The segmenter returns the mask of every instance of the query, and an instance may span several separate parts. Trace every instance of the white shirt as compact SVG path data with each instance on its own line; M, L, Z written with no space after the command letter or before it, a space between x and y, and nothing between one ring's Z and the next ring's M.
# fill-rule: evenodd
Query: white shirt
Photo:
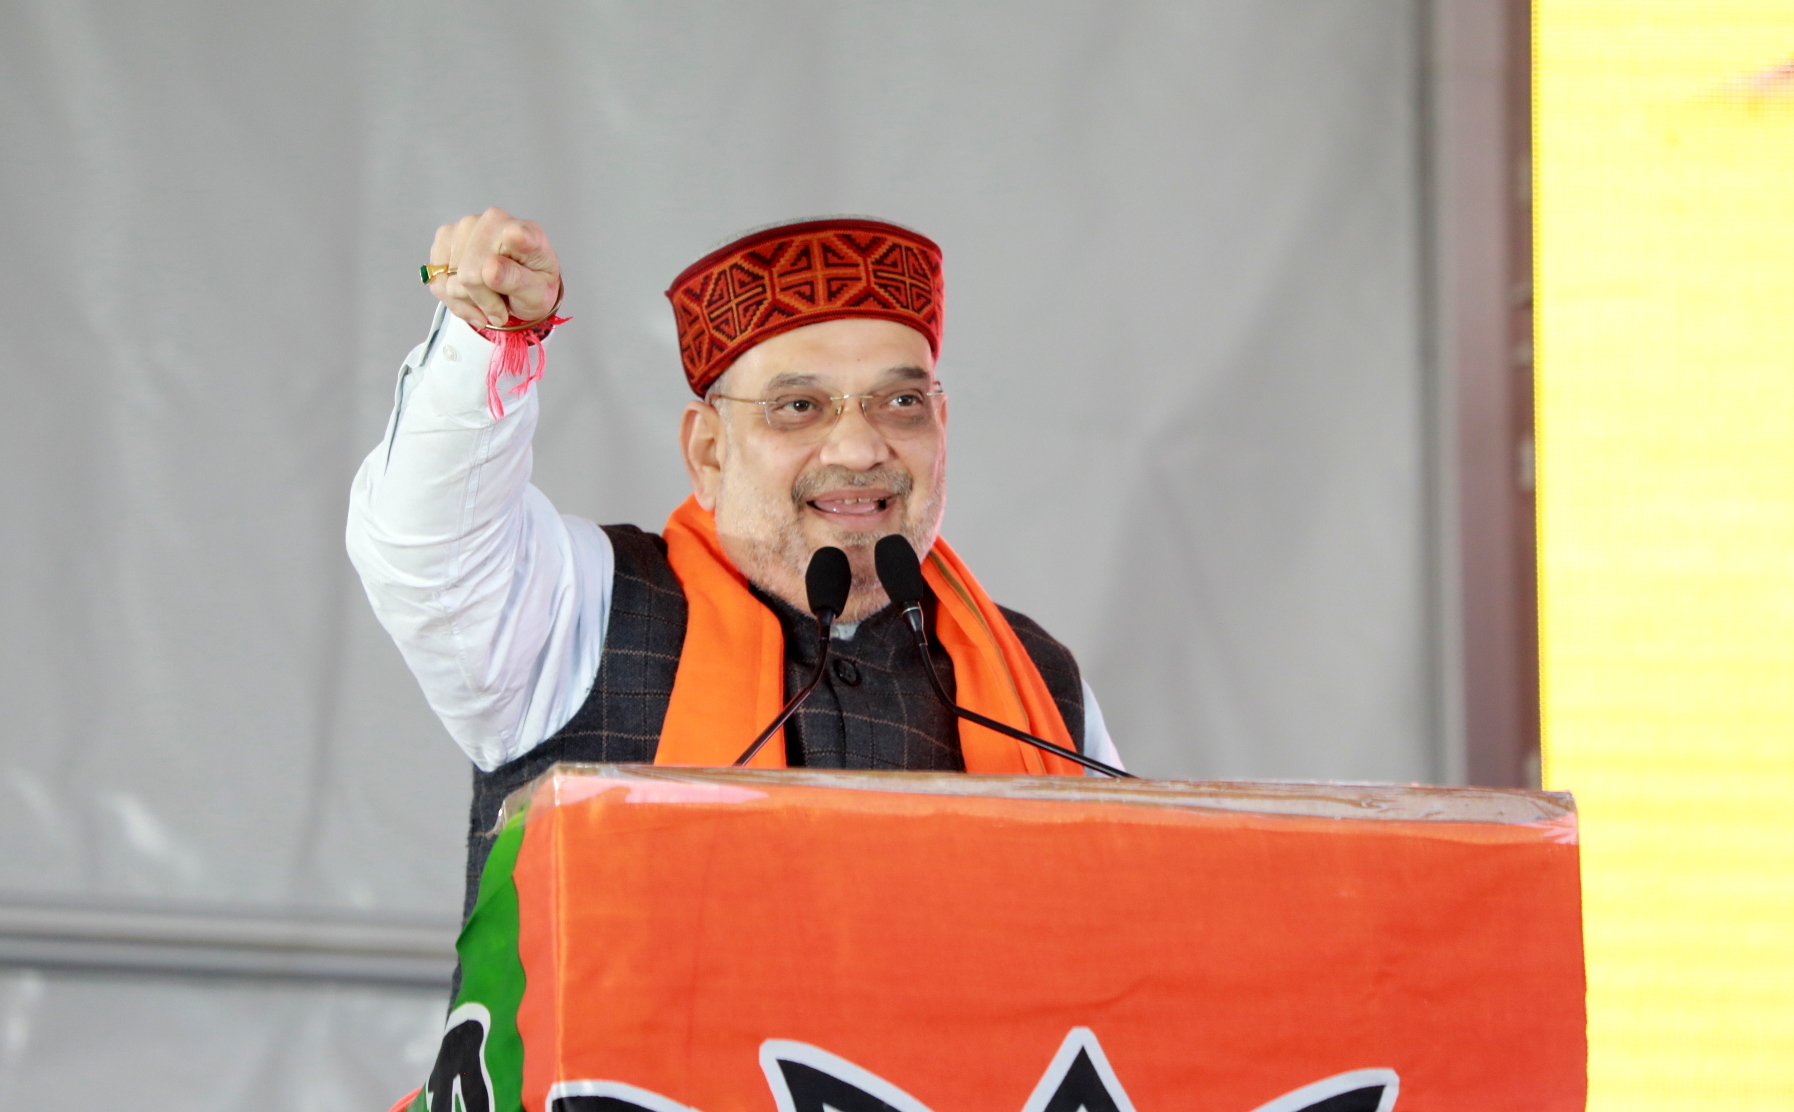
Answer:
M560 730L586 700L600 666L613 589L614 555L608 536L589 520L558 514L546 496L529 482L538 406L536 391L504 396L504 417L491 417L485 381L493 344L440 306L427 339L409 354L399 372L394 409L382 440L363 462L352 485L345 544L378 619L389 632L451 736L479 767L489 771L528 752ZM1084 753L1116 766L1121 764L1094 696L1086 683Z

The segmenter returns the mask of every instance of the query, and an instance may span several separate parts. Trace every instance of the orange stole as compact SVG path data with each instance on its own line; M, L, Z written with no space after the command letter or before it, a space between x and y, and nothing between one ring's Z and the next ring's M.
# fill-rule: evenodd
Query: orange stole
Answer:
M689 497L671 514L664 531L669 561L687 596L688 618L684 644L655 760L658 765L729 765L781 708L785 700L783 634L778 617L750 593L746 579L722 551L712 515ZM1065 747L1076 748L1043 678L1005 618L947 543L938 539L923 564L924 578L937 597L935 634L953 661L959 702L962 706ZM958 731L968 772L1081 775L1079 765L962 720ZM750 763L755 767L784 767L782 729Z

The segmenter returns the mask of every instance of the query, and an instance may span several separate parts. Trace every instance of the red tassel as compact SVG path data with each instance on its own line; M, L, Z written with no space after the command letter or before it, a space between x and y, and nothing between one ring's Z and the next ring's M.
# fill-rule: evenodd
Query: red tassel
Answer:
M520 380L503 395L515 398L523 395L531 385L542 377L546 366L546 350L542 343L554 326L564 323L570 318L555 316L539 323L538 327L520 331L501 331L482 329L477 330L496 345L488 367L488 398L489 410L495 420L503 417L505 412L500 385L502 379ZM512 326L530 323L513 316L506 324Z

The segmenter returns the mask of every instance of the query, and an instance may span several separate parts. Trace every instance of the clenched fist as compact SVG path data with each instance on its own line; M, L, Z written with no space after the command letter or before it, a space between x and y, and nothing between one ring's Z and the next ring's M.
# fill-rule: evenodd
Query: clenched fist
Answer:
M438 228L428 259L432 266L447 265L457 273L437 275L429 284L431 290L452 312L475 327L504 326L513 316L521 321L535 321L547 316L562 292L558 261L541 228L535 221L519 220L495 207Z

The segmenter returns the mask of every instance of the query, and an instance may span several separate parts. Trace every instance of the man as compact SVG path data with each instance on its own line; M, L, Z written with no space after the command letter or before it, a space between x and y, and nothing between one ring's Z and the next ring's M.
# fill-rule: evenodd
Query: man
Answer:
M686 407L679 433L693 492L658 535L561 516L529 481L542 348L563 294L557 258L539 226L494 208L438 229L424 276L441 304L429 336L404 363L387 435L364 462L353 484L346 545L374 606L444 724L476 765L470 836L468 906L502 800L557 760L729 764L813 671L818 649L803 576L813 551L829 544L847 551L855 579L846 610L832 629L832 666L809 701L754 761L755 765L1077 774L1079 766L955 718L935 697L910 631L879 585L870 553L879 537L900 533L926 558L932 660L959 704L1112 764L1119 764L1095 700L1068 651L1022 614L996 607L938 534L945 497L947 400L934 376L942 316L940 249L923 235L877 220L838 217L755 230L696 262L668 290L678 322L683 369L697 398Z

